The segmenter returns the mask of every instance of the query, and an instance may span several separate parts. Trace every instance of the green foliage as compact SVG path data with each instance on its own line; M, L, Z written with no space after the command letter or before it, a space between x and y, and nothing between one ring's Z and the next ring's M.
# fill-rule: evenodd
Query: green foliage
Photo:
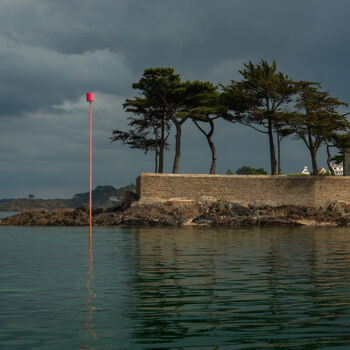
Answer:
M174 69L170 68L147 68L144 72L140 80L132 85L134 89L139 90L140 95L132 99L127 99L123 105L125 111L133 114L129 119L129 130L123 131L118 129L113 131L112 141L121 141L133 148L143 149L146 152L151 151L155 152L155 166L156 172L163 172L164 156L164 151L168 145L166 141L169 135L170 129L170 121L178 111L183 99L184 87L178 74L174 74Z
M236 174L239 175L265 175L268 173L262 168L255 168L248 166L242 166L242 167L236 170Z
M229 167L226 171L225 175L233 175L234 174L232 170L231 170Z
M186 81L184 84L184 96L182 110L176 115L179 117L186 118L190 118L206 122L210 116L224 115L227 109L221 102L221 98L216 86L215 86L210 82L204 82L196 80L197 81Z
M344 154L338 154L334 155L331 159L331 161L333 161L335 163L340 163L344 161Z
M320 84L301 81L297 84L299 89L295 107L295 111L287 113L288 119L288 124L293 131L296 139L301 139L305 144L310 152L314 175L318 174L317 158L316 157L318 151L322 144L328 145L331 140L337 144L337 138L341 144L339 132L343 132L349 130L349 123L346 118L346 114L337 113L337 109L342 106L347 106L346 102L342 102L335 98L331 97L327 91L322 91ZM349 142L345 140L343 142Z
M336 147L340 152L337 159L342 158L344 148L350 148L350 136L344 133L350 129L345 114L340 114L337 108L348 105L331 96L326 91L322 91L319 83L292 80L285 74L277 70L277 65L275 59L271 64L264 60L255 64L249 60L239 72L242 77L241 81L233 81L227 86L221 86L222 92L218 92L218 87L209 82L195 81L182 82L179 75L174 73L174 68L147 68L140 80L131 86L138 91L139 96L125 100L124 107L125 111L133 115L128 117L128 131L114 130L112 141L120 141L134 148L143 149L146 153L150 151L155 152L155 172L163 172L164 154L168 147L167 141L172 127L175 127L175 156L173 166L173 173L178 173L180 165L182 127L187 120L191 120L206 138L211 152L211 161L210 173L215 173L217 155L213 139L216 118L223 118L233 123L238 122L268 136L271 167L271 174L281 174L281 141L292 134L294 138L303 140L310 152L314 174L318 174L316 155L322 144L327 146L327 161L329 168L332 157L329 147ZM266 170L247 167L250 174L266 174Z
M323 142L331 137L336 137L335 132L347 130L349 126L345 116L337 112L337 108L341 106L347 106L346 102L342 102L335 98L329 96L328 91L321 91L319 86L313 86L309 83L302 83L295 107L297 112L293 113L288 113L289 120L289 124L295 133L297 138L304 140L308 145L309 148L313 144L317 150ZM311 140L307 139L311 136Z
M127 191L136 192L136 189L135 185L131 183L131 184L117 189L112 186L98 186L92 191L93 205L96 206L104 206L108 205L110 201L110 197L116 197L120 202L124 196ZM78 206L87 205L89 204L89 191L84 193L79 193L74 195L72 200L74 204L74 207Z
M326 142L327 142L327 149L329 149L329 147L334 147L338 149L338 154L334 155L335 156L331 157L331 161L334 161L335 163L339 163L343 162L344 158L344 152L346 149L350 149L350 135L349 133L343 134L332 133Z
M209 173L214 175L216 168L216 149L213 141L213 137L215 126L214 121L219 118L227 114L227 109L221 102L221 96L216 86L209 82L194 81L192 82L188 81L185 83L186 91L186 95L182 112L177 114L184 119L190 118L203 135L205 136L211 151L212 160Z
M332 145L337 148L342 152L347 149L350 149L350 135L349 133L343 134L332 133L329 138L329 141L334 144Z
M117 130L113 131L112 141L121 141L133 148L143 149L146 153L150 151L155 151L155 169L159 172L163 172L164 152L168 145L166 141L169 135L171 123L176 130L175 157L173 167L173 173L178 173L180 164L182 126L189 118L196 120L195 125L206 135L213 155L215 149L211 137L214 131L213 120L217 118L218 113L223 113L224 107L219 105L219 93L216 86L209 82L193 81L182 82L179 75L174 73L174 68L147 68L138 82L133 84L133 88L139 90L141 96L126 100L123 106L126 112L134 114L129 118L128 131ZM197 122L210 123L210 129L208 134ZM215 163L213 159L211 172L215 172Z
M122 199L127 192L131 192L136 193L136 188L135 184L131 183L129 185L123 186L118 188L117 191L116 196L120 199Z
M294 81L290 80L286 74L277 71L276 60L270 66L267 61L262 60L257 65L250 61L244 65L244 69L239 71L242 76L242 81L238 82L232 80L230 85L223 87L223 100L227 107L231 112L231 116L226 119L239 122L250 127L260 132L267 134L269 139L271 170L271 174L276 174L276 158L273 132L282 128L283 122L282 116L285 106L289 104L297 91Z

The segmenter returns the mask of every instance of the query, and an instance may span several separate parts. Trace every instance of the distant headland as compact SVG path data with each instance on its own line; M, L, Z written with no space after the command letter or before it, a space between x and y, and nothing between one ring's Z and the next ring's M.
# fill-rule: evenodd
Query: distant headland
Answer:
M12 211L10 212L29 210L47 210L72 209L83 206L88 205L89 201L89 192L75 194L71 199L43 199L35 198L34 195L28 195L28 198L0 199L0 211ZM112 207L118 205L122 200L127 192L136 192L136 188L134 184L131 184L117 188L109 185L98 186L92 191L93 195L93 206L104 208Z

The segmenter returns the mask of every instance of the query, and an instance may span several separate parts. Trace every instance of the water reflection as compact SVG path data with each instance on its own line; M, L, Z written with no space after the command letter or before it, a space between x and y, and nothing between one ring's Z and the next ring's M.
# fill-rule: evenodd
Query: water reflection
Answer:
M86 314L85 319L86 320L82 322L84 330L88 333L90 340L97 341L98 338L94 330L93 319L93 315L95 308L92 303L94 298L96 298L94 291L91 286L91 282L94 278L93 271L94 267L93 262L93 255L92 250L90 245L89 252L89 258L87 263L88 269L86 281L86 289L87 293L86 304L84 304L84 311ZM82 343L80 347L82 349L87 349L94 350L94 348Z
M0 325L0 349L12 350L43 349L47 350L68 349L83 347L97 350L182 349L220 350L239 349L350 349L350 228L302 228L196 229L146 229L96 228L94 251L87 255L86 228L37 228L1 227L0 260L0 298L1 302Z
M139 346L153 344L154 348L169 349L182 349L198 346L202 349L217 349L244 348L250 344L256 348L303 346L314 342L316 336L322 344L332 345L340 340L350 342L350 270L345 267L350 265L350 253L349 236L345 234L346 247L334 241L334 236L328 235L327 230L298 230L285 229L215 230L188 229L175 231L153 230L140 230L138 234L139 242L139 259L133 287L137 294L133 302L136 310L129 316L140 323L132 331L132 336Z

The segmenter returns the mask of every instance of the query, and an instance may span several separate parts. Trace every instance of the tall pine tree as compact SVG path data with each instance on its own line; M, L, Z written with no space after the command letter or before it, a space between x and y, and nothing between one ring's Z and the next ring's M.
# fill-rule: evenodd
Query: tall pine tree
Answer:
M257 65L250 61L244 65L244 69L239 71L242 76L242 80L238 82L232 80L230 85L223 87L223 93L227 107L231 110L231 120L236 121L253 128L255 130L268 136L271 168L271 174L275 176L277 167L274 134L278 120L278 116L292 100L293 96L297 92L297 88L292 80L290 80L286 74L277 71L276 60L270 66L267 61L262 60Z

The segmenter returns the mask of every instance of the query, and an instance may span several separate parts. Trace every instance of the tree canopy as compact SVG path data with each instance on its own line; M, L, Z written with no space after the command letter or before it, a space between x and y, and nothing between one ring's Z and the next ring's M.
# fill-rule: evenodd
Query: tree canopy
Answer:
M276 61L269 62L262 60L256 64L250 61L239 72L242 77L240 81L231 80L231 84L216 86L210 82L196 81L182 81L179 74L175 74L174 68L147 68L138 82L131 85L139 94L125 100L123 107L128 116L127 130L115 129L110 140L123 142L132 148L141 149L145 152L154 152L155 172L164 172L164 153L169 147L169 137L172 133L175 137L175 154L172 169L173 173L178 173L180 168L182 130L187 120L191 121L206 139L210 150L211 162L209 173L214 174L216 170L217 152L214 141L215 122L220 118L233 123L241 123L267 136L271 171L271 175L281 174L281 143L286 137L291 135L303 141L309 150L314 174L318 174L317 153L322 145L326 145L329 168L332 157L329 148L334 147L343 151L345 146L350 147L348 132L350 128L345 112L338 112L348 104L330 96L328 91L323 91L319 83L304 81L293 81L285 73L278 71ZM246 170L243 166L241 170L256 174L257 170L265 172L263 168Z
M133 114L129 119L129 131L114 130L112 134L116 135L110 139L113 141L121 141L129 145L133 148L139 148L147 152L151 150L155 152L155 167L159 173L163 172L164 166L164 151L168 145L167 140L170 129L170 121L178 110L181 103L181 93L183 93L183 85L178 74L174 74L174 69L170 68L147 68L144 72L140 80L132 85L134 89L139 90L141 97L136 97L133 99L127 99L123 105L125 111Z
M346 102L340 102L337 98L331 97L327 91L322 91L320 84L305 82L299 82L299 90L295 105L295 111L288 113L288 123L295 135L295 138L300 139L304 142L310 152L314 176L318 174L317 153L322 144L326 144L329 140L340 132L345 132L349 127L349 123L346 118L346 114L341 114L336 110L341 106L347 106Z
M242 167L236 170L236 174L239 175L266 175L267 173L265 169L261 168L256 168L248 166L242 166Z
M209 146L211 153L211 164L209 174L215 174L217 155L213 139L215 127L214 121L217 119L226 115L227 108L222 104L221 97L217 87L210 82L202 82L197 80L192 82L188 81L185 83L186 91L186 97L185 95L183 110L177 115L184 120L191 119L196 126L205 137ZM207 123L208 128L204 127Z
M286 105L290 103L297 90L296 84L283 73L277 71L276 60L270 66L267 61L262 60L257 65L250 61L244 65L244 69L238 72L242 75L242 80L238 82L232 80L228 86L223 86L224 101L231 112L231 120L253 128L257 131L268 135L270 156L271 174L275 175L277 171L277 166L274 135L274 131L278 130L278 122L281 121L280 116Z

